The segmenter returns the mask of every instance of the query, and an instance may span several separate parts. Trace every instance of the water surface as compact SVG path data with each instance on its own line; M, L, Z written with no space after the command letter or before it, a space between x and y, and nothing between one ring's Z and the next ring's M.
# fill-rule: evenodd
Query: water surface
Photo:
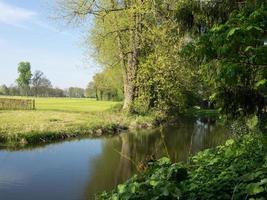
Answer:
M17 151L0 150L0 199L7 200L77 200L93 199L93 195L104 190L109 190L126 180L137 171L133 162L138 163L144 162L152 157L158 158L169 155L173 161L186 161L189 155L195 154L201 150L221 144L228 138L228 132L226 128L218 125L213 121L205 120L198 120L194 121L188 120L176 124L175 126L170 126L153 130L147 130L130 133L124 133L118 136L109 138L72 140L60 143L51 144L41 147L34 147Z

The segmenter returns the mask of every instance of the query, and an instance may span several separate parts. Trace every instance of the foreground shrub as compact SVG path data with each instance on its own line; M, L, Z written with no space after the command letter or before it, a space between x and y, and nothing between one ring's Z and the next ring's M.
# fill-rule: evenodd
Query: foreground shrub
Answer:
M212 149L206 150L193 157L188 164L177 163L172 164L168 158L163 158L155 162L149 164L148 168L140 175L136 175L124 184L120 185L113 191L109 193L103 193L96 199L186 199L211 199L265 199L267 196L267 156L265 146L265 139L259 134L244 135L240 140L228 140L225 145Z
M163 158L155 162L149 164L148 169L142 174L138 176L136 175L129 180L124 184L119 185L117 189L110 193L104 193L97 198L99 199L159 199L178 199L181 195L181 191L179 188L181 181L185 180L187 176L187 172L185 168L178 164L172 164L168 158Z
M228 140L224 146L220 146L215 149L207 150L200 153L196 156L192 158L192 161L188 167L189 173L189 179L183 183L183 199L245 199L265 197L267 196L267 160L266 153L264 146L263 138L258 135L255 134L251 135L246 135L238 141Z

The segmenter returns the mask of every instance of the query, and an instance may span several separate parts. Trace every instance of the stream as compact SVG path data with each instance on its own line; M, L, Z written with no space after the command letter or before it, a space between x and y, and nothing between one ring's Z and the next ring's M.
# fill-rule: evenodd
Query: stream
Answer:
M142 163L152 158L159 158L163 156L169 156L172 161L187 161L188 157L204 149L217 146L225 142L229 137L227 128L219 125L214 120L202 119L195 120L185 120L177 122L175 126L168 126L152 130L144 130L132 132L126 132L117 136L94 139L83 138L40 146L33 146L18 150L0 150L0 200L7 200L84 200L93 199L94 195L102 191L112 189L136 173L136 166L132 163Z

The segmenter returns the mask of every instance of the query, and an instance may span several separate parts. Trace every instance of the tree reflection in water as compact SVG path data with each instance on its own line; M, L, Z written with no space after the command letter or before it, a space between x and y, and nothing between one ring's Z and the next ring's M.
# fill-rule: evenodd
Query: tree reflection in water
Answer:
M125 133L113 138L104 139L102 145L102 152L99 156L95 158L92 164L92 170L90 174L89 182L85 191L85 195L87 199L93 195L104 190L110 190L130 177L135 173L137 173L136 164L148 161L146 160L152 156L158 158L169 155L172 161L186 161L190 155L193 155L204 149L216 146L224 142L229 137L228 132L225 127L217 125L215 121L210 119L199 119L195 121L184 121L175 126L169 126L153 130L149 130L137 131L133 133Z

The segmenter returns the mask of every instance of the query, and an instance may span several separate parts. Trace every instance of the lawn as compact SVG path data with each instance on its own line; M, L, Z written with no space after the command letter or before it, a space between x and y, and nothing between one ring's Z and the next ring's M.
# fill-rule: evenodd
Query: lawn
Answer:
M85 99L65 98L47 98L49 99L43 98L36 98L36 109L39 110L67 111L78 112L101 112L106 111L110 109L117 104L118 104L118 102L104 101L97 101L93 99Z
M101 135L105 132L114 132L124 124L124 117L119 113L115 113L111 111L114 106L118 105L118 102L98 101L91 99L58 98L36 98L36 110L14 111L4 110L0 111L0 146L19 145L24 145L30 143L46 142L61 139L83 135ZM13 98L21 98L19 97L10 97Z
M37 110L56 111L79 112L101 112L106 111L110 109L114 106L118 104L118 102L104 101L96 101L95 99L81 98L48 98L20 97L10 97L0 96L0 98L6 98L27 99L35 99L36 104L36 108Z

